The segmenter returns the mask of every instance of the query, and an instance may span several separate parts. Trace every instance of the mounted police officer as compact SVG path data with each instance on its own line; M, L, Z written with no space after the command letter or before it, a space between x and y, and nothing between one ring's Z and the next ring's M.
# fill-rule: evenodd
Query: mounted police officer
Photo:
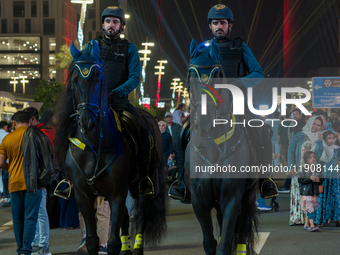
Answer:
M153 185L151 180L148 176L150 152L149 133L147 126L142 118L134 107L130 103L128 99L128 94L132 91L139 85L140 77L140 58L136 46L125 39L121 39L120 35L124 30L126 22L124 12L121 8L114 6L108 6L102 13L101 20L104 36L94 39L98 42L100 49L100 56L103 61L103 67L109 94L109 102L112 108L116 108L132 114L140 128L140 135L138 135L140 178L140 195L154 194ZM90 42L87 47L91 47Z
M233 25L233 14L231 10L228 6L221 4L217 4L210 9L207 19L210 31L214 37L211 39L218 43L224 76L229 79L228 81L240 88L246 96L246 88L254 86L264 78L262 68L245 42L240 38L230 39L230 35ZM271 141L268 133L263 126L262 130L255 131L262 133L262 140L258 141L264 148L261 150L257 150L258 157L262 155L259 163L266 165L271 164L272 160L271 147ZM185 184L179 181L178 185L173 185L169 192L169 195L175 198L184 200L183 192ZM245 106L246 111L245 116L248 119L254 119L255 116ZM276 193L275 191L271 191L271 187L266 187L265 195ZM255 119L260 119L257 115ZM262 185L263 179L260 182ZM180 172L179 175L183 176Z

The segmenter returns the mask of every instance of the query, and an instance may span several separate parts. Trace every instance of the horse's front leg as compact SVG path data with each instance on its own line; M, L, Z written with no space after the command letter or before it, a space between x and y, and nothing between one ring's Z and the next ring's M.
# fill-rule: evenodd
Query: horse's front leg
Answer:
M119 255L122 247L121 244L122 244L120 238L120 230L122 222L123 222L126 208L125 205L125 197L127 196L116 196L116 198L112 200L109 200L110 205L111 209L111 227L110 238L109 236L107 251L109 255Z
M123 220L121 228L121 238L122 246L121 250L120 255L132 255L130 242L129 227L129 217L127 208L125 206Z
M238 217L240 209L241 204L242 192L244 190L237 190L233 190L228 192L222 193L226 195L220 201L220 205L223 216L223 220L221 238L217 248L217 254L219 255L232 254L232 243L235 230L236 221ZM240 182L240 186L242 186L241 184Z
M203 204L201 200L199 199L195 193L191 193L192 199L192 204L194 211L195 214L201 226L203 234L203 246L206 254L209 255L215 255L216 253L216 249L217 243L214 237L213 232L213 227L211 214L211 210L207 209Z
M86 247L89 255L98 255L99 247L99 239L96 232L96 224L94 206L95 201L94 197L84 196L86 195L81 194L75 190L76 198L77 203L80 211L84 219L86 226Z

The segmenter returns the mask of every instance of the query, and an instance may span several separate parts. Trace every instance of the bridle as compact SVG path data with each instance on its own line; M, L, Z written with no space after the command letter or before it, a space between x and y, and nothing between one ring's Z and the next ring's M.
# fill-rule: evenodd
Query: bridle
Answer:
M208 77L208 82L210 81L212 74L215 69L219 69L220 70L218 79L219 78L224 78L224 74L221 63L219 61L219 63L212 65L204 66L200 65L190 64L190 66L188 70L187 79L188 84L190 84L190 71L192 71L196 72L197 78L199 81L200 86L205 86L207 85L203 82L202 82L201 78L197 69L211 69L210 77ZM215 118L218 119L229 119L232 117L231 114L231 107L233 102L231 99L231 102L229 106L229 109L227 113L221 113L220 114L219 109L221 105L219 101L216 107L215 114ZM196 111L197 107L201 106L201 101L195 102L193 102L193 100L190 96L190 102L194 110ZM211 104L207 103L209 104L207 105L213 105Z
M109 109L108 105L106 109L103 109L103 106L101 102L100 105L99 105L91 103L81 103L77 104L77 101L75 95L75 88L74 83L72 78L71 82L71 86L73 102L73 107L74 113L70 115L70 118L76 116L76 120L77 120L79 124L79 121L81 113L85 110L89 110L93 115L96 118L99 114L100 118L104 117ZM91 73L91 69L97 66L101 69L100 76L97 83L101 83L103 78L103 74L102 65L97 62L93 61L86 61L82 60L80 61L75 61L74 64L74 68L73 73L75 70L83 77L89 78L92 76ZM92 64L89 71L87 68L82 69L78 66L83 64ZM82 73L84 69L86 69L88 73L87 75ZM102 96L102 86L100 86L100 93Z
M79 166L72 154L72 159L80 172L92 190L94 195L98 195L98 191L94 187L94 183L98 176L105 172L108 167L114 162L120 153L116 153L106 165L101 169L99 169L99 163L101 156L101 149L102 141L104 137L103 130L103 121L106 114L110 109L109 104L104 110L103 107L102 98L99 105L91 103L81 103L77 104L75 94L75 86L72 78L71 83L71 88L72 92L73 104L74 113L70 115L70 118L76 117L75 119L80 127L80 130L83 135L84 139L93 152L96 156L96 161L94 173L92 177L88 178L84 172ZM89 141L86 133L82 129L79 121L81 113L85 110L89 110L93 114L95 118L98 116L100 117L99 125L100 133L99 139L98 152L95 150ZM97 83L102 83L103 75L102 65L97 62L93 61L85 61L74 61L74 68L73 73L77 69L78 74L82 76L82 78L89 79L92 75L92 69L96 66L101 69L100 76ZM78 66L83 64L92 64L90 69L84 68L82 69ZM122 145L121 141L118 151L121 151ZM100 94L102 97L102 86L100 86ZM85 73L85 69L87 70Z

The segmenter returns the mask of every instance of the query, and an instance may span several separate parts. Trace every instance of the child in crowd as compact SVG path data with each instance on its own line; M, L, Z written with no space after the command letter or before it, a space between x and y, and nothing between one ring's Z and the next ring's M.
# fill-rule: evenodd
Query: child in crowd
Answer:
M303 168L302 167L303 171L300 175L298 181L300 185L300 193L301 197L300 202L301 208L305 215L305 220L304 229L305 229L311 232L319 231L319 228L314 225L314 221L316 217L316 211L318 207L318 203L319 187L322 183L319 177L319 173L317 172L315 167L316 157L315 153L311 151L304 152L304 162L306 162Z
M317 211L317 216L315 222L316 223L321 225L329 220L336 221L339 225L340 217L340 188L338 175L338 171L339 165L336 164L336 161L339 154L339 146L335 144L336 138L338 139L337 143L338 143L340 136L331 131L324 131L323 134L319 134L319 140L317 143L315 150L316 157L318 164L321 164L322 168L323 175L325 179L323 183L324 188L324 192L319 196L319 207Z

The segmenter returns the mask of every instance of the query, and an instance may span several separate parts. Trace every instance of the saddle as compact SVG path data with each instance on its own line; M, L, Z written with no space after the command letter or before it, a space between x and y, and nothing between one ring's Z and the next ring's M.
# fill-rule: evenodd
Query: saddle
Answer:
M134 117L132 114L127 111L124 110L119 112L119 118L121 122L122 128L123 133L124 133L126 138L131 141L131 144L134 144L135 150L135 155L137 155L140 149L139 146L138 141L140 141L141 132L140 131L140 126L138 122Z

